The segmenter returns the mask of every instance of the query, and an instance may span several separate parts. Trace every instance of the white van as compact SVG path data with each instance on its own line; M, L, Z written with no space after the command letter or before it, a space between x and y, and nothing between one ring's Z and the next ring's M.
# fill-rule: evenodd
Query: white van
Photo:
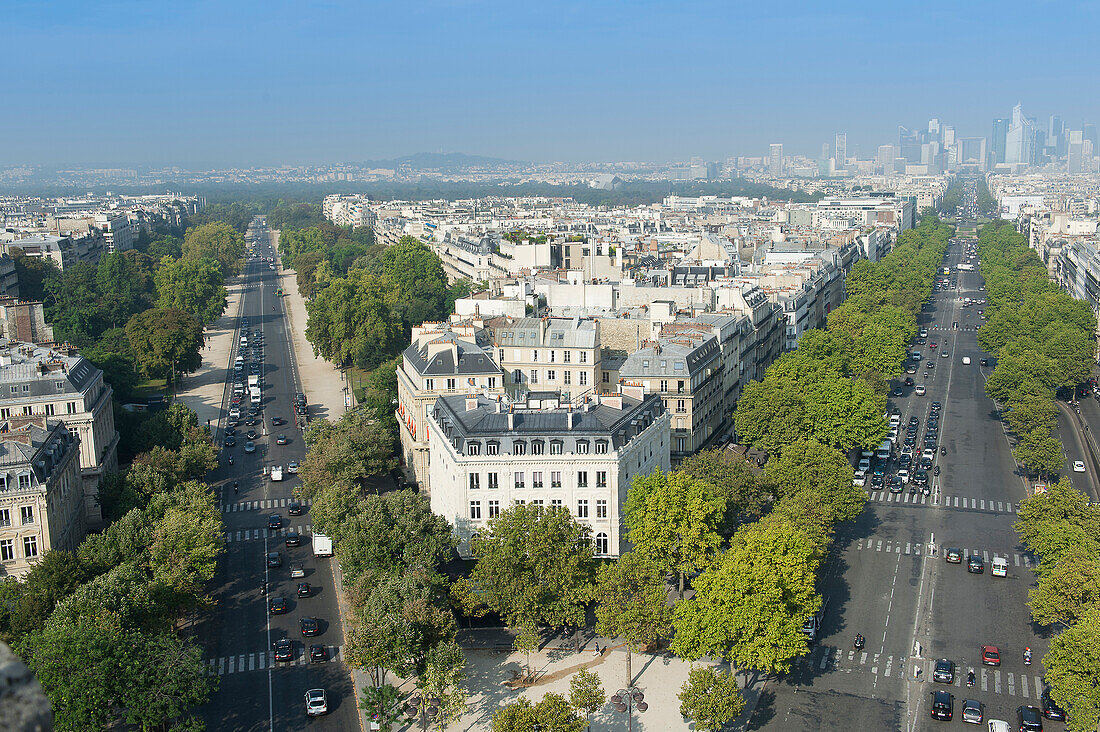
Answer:
M1008 567L1007 557L994 556L991 561L991 574L995 577L1007 577Z
M968 356L963 356L962 361L963 365L970 365L971 363L971 358Z
M247 348L248 342L247 336L241 335L239 340L239 344L241 348Z
M1002 720L988 720L988 732L1012 732L1012 729L1008 723Z

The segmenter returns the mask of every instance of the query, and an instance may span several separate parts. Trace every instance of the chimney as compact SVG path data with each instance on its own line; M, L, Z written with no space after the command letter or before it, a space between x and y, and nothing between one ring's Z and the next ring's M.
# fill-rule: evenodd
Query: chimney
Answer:
M512 405L510 403L508 411L508 427L509 431L514 431L514 410Z
M567 429L572 430L574 422L574 416L572 406L571 404L567 406Z
M465 398L465 409L467 412L476 410L478 405L478 401L476 396L469 396Z

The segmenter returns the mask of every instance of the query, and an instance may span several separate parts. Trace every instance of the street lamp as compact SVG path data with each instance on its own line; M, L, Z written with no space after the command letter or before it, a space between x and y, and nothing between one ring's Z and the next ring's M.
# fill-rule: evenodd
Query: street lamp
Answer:
M405 705L405 712L414 723L419 722L425 732L430 724L435 722L439 714L439 710L440 698L433 696L423 698L418 694L409 699Z
M637 709L638 713L643 713L648 709L648 705L644 700L644 694L638 687L632 686L626 689L621 689L614 695L610 697L609 701L616 712L625 712L628 717L628 732L632 732L632 708Z

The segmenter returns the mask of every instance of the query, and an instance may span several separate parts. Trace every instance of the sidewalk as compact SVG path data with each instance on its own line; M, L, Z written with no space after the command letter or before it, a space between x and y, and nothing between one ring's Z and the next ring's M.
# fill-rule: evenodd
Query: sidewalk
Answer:
M230 358L233 352L237 323L237 315L241 302L243 285L239 277L227 284L227 306L223 315L205 329L205 344L201 353L202 363L198 371L180 377L176 398L196 413L200 425L210 424L216 444L220 442L221 435L214 429L219 426Z

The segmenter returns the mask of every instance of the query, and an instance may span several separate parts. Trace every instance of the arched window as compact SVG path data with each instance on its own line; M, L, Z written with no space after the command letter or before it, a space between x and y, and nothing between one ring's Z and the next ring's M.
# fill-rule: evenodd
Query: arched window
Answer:
M608 534L601 532L595 536L595 553L598 555L607 555L609 552L609 543Z

